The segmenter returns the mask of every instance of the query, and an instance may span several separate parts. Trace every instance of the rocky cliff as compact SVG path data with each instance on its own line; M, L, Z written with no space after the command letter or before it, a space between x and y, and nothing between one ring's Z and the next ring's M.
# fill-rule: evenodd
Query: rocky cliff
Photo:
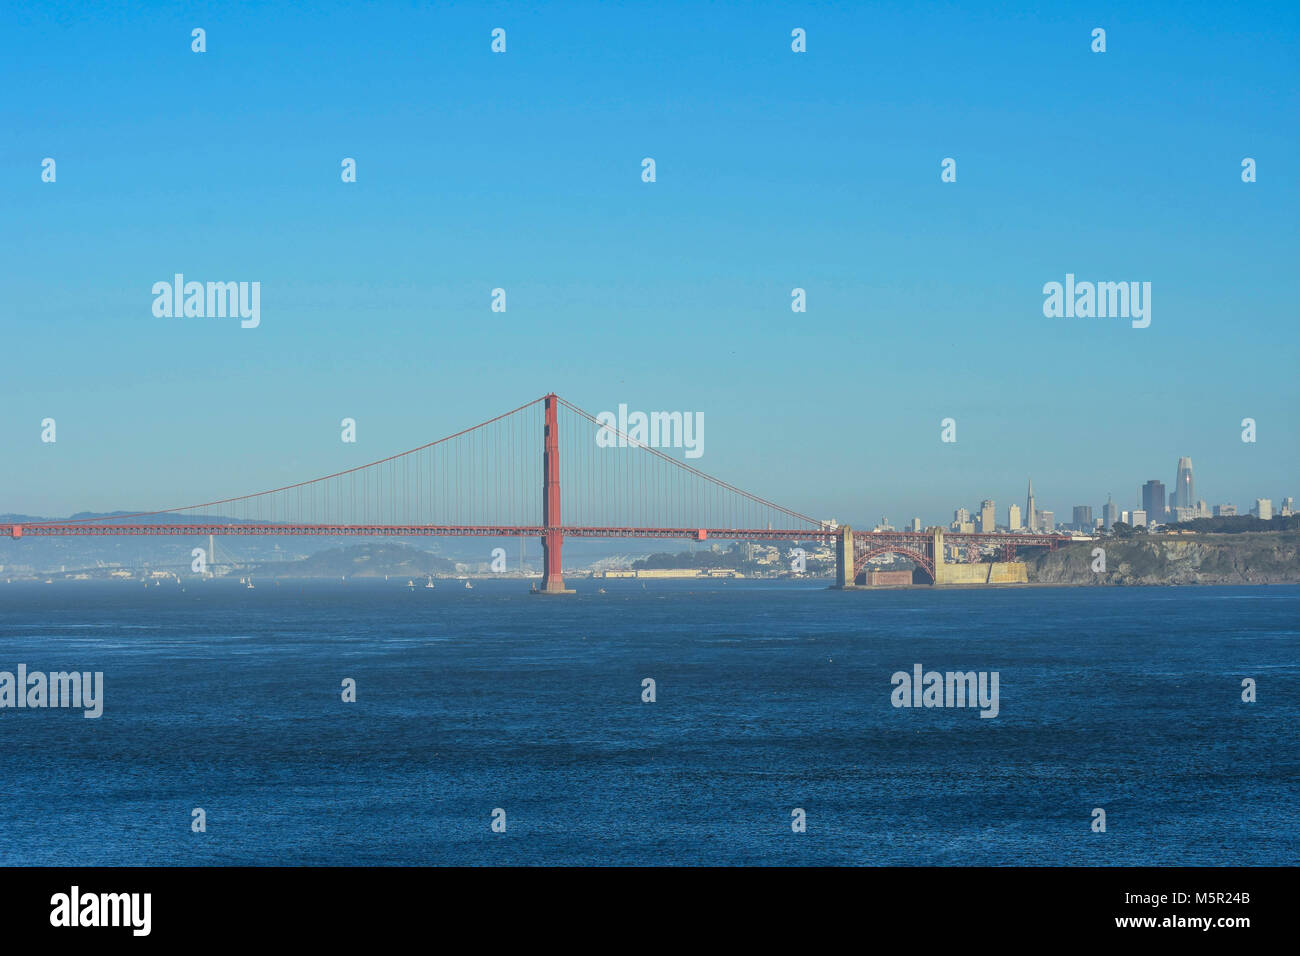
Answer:
M1028 566L1028 579L1032 583L1075 585L1159 585L1300 583L1300 533L1273 533L1174 535L1142 535L1121 539L1107 539L1070 545L1055 552L1020 555ZM1094 548L1104 548L1106 573L1094 572Z

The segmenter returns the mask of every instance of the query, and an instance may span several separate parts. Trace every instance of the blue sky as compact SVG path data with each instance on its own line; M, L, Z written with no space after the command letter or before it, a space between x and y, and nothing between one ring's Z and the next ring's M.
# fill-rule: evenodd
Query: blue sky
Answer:
M847 520L951 520L951 509L994 497L1001 521L1032 475L1040 504L1066 520L1072 504L1135 506L1143 480L1172 481L1178 456L1194 458L1199 496L1245 508L1258 496L1300 494L1297 303L1300 10L1295 4L1049 4L558 4L188 5L83 3L4 6L0 46L0 262L0 510L42 514L163 507L258 490L355 465L428 441L554 390L585 409L701 410L708 424L703 470L800 511ZM178 272L192 279L261 281L262 326L245 331L233 320L154 318L151 285ZM1043 317L1041 286L1070 272L1082 279L1152 282L1152 323ZM342 417L358 419L358 444L338 441ZM358 182L340 182L341 158L357 159ZM508 312L490 312L491 288L507 289ZM939 442L942 418L957 419L957 443ZM958 182L940 183L942 158L957 159ZM807 289L808 313L790 312L793 287ZM1258 420L1257 443L1240 441L1242 417ZM507 29L507 53L489 51L492 28ZM44 417L57 419L58 443L40 443ZM792 28L807 30L808 53L790 52ZM1240 182L1245 156L1258 161L1258 183ZM207 53L190 52L192 28L207 30ZM1107 29L1107 53L1090 52L1090 32ZM640 181L644 156L656 158L657 183ZM57 160L57 183L40 182L45 156Z

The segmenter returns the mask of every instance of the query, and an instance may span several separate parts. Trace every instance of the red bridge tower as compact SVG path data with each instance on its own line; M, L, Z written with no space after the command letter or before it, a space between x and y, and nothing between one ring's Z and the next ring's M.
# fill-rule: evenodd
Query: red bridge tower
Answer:
M573 590L565 588L562 573L561 556L563 535L561 529L561 494L559 474L560 464L558 437L558 397L552 393L545 397L545 414L543 464L544 479L543 488L543 520L545 529L541 539L543 555L543 576L541 589L534 592L541 594L574 594Z

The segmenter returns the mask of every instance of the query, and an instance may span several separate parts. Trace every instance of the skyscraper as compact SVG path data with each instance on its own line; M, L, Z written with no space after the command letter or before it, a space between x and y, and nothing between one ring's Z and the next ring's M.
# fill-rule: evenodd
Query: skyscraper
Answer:
M1109 494L1107 502L1103 507L1103 530L1110 530L1116 521L1119 520L1117 506L1114 505Z
M1028 484L1028 490L1025 514L1028 525L1031 532L1036 531L1038 526L1037 521L1037 513L1035 509L1035 502L1032 481L1030 477Z
M954 510L954 519L950 527L954 531L961 533L973 533L975 529L975 524L971 521L969 509L963 508L959 508Z
M1091 506L1082 505L1073 507L1073 526L1075 530L1082 531L1088 531L1092 529L1093 522Z
M1017 531L1021 530L1021 509L1017 504L1011 504L1008 510L1008 530L1013 531Z
M1194 486L1192 462L1190 457L1179 457L1178 462L1176 476L1170 504L1171 509L1195 507Z
M1165 487L1162 482L1152 479L1142 486L1142 509L1146 515L1147 524L1157 524L1163 522L1165 513Z
M980 515L980 533L993 533L996 527L995 512L995 504L993 500L989 499L984 499L981 504Z

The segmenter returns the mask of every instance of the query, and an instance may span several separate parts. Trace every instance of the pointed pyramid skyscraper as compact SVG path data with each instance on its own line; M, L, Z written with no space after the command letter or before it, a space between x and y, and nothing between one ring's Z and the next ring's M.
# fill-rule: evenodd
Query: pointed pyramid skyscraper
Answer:
M1038 519L1035 507L1035 503L1032 478L1030 478L1028 484L1028 488L1026 508L1026 520L1028 528L1031 532L1037 531L1038 525Z

